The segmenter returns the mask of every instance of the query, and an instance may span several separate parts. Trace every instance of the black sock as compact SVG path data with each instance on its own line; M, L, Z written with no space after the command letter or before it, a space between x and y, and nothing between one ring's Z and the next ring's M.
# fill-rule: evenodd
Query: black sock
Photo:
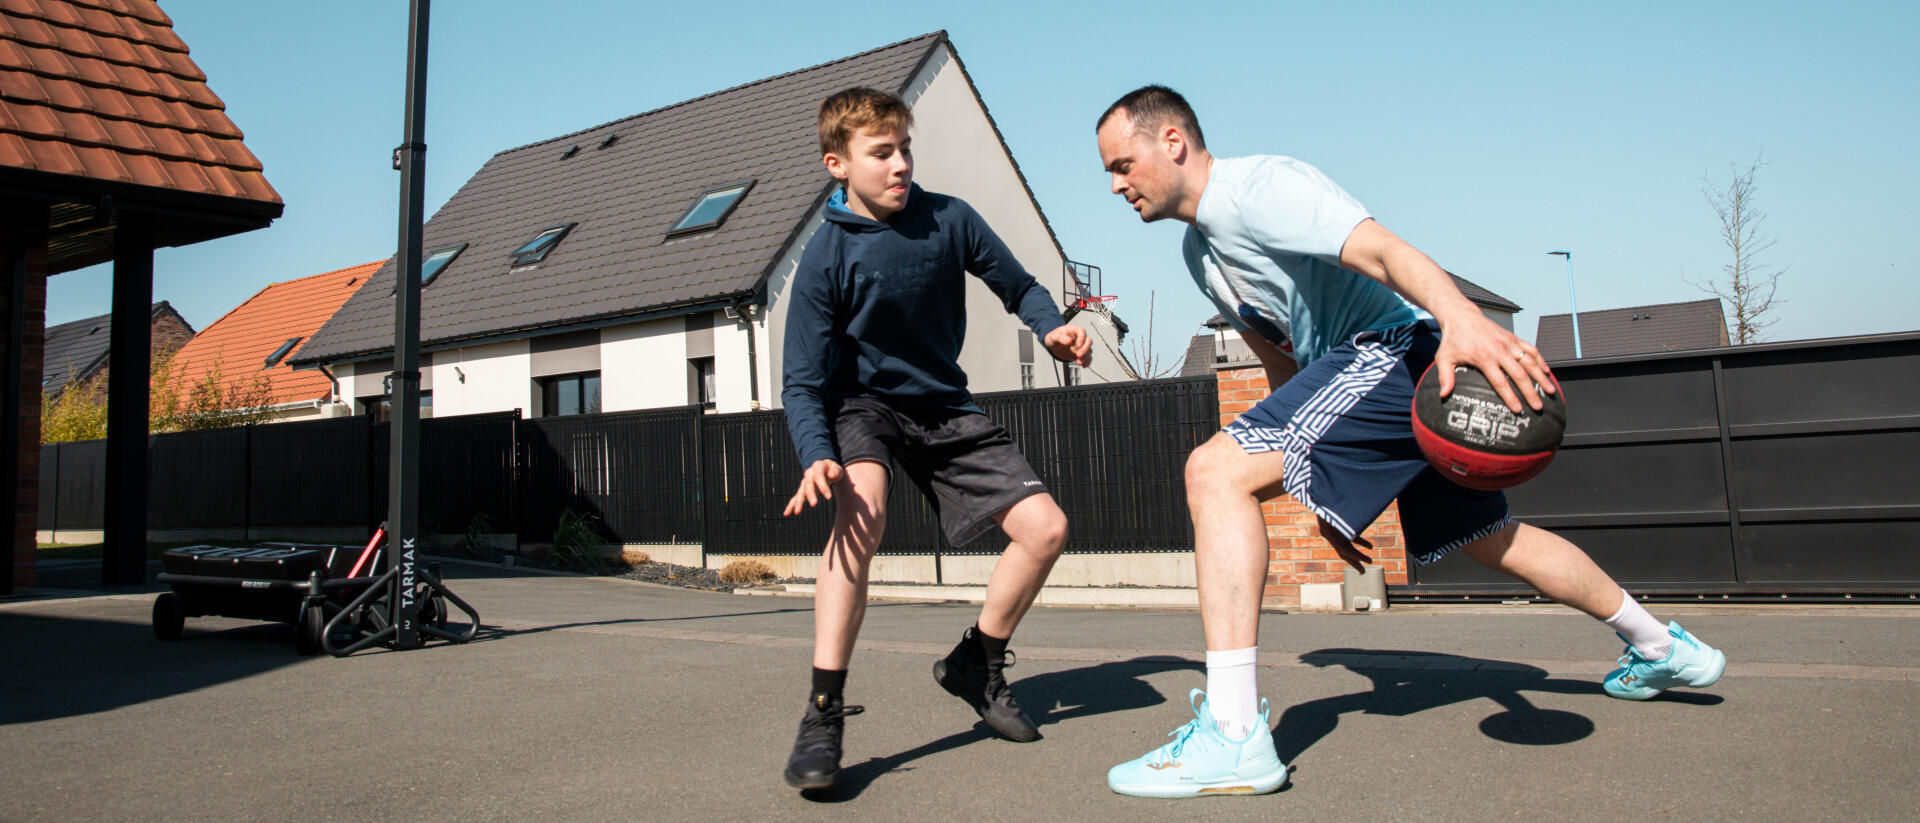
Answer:
M976 624L973 628L973 635L978 641L985 656L990 659L1001 657L1005 655L1010 638L997 638L983 632Z
M848 672L844 669L840 670L827 670L814 667L812 671L812 694L826 693L830 698L838 699L842 697Z

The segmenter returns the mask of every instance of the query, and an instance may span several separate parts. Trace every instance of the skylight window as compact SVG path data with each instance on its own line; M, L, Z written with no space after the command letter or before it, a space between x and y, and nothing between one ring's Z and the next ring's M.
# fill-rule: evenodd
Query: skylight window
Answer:
M576 223L568 223L545 229L524 245L512 252L512 265L516 267L535 264L544 260Z
M604 149L609 147L620 139L620 136L617 132L604 137L598 145L596 149Z
M706 189L698 196L695 202L675 224L668 234L668 238L712 229L720 226L737 206L754 184L754 179Z
M464 243L438 249L429 253L421 263L421 284L423 288L432 283L453 260L468 246Z
M568 159L576 155L580 150L580 145L575 144L564 150L561 156L561 159Z
M298 336L288 339L265 359L265 367L271 367L277 364L287 356L303 338Z

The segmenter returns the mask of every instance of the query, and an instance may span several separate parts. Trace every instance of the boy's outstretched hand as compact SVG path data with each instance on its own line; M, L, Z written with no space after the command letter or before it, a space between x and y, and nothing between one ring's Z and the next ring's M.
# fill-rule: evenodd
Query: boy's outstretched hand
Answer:
M798 489L785 508L782 516L792 516L801 513L824 500L832 500L832 487L843 478L845 472L838 462L831 460L818 460L806 469Z
M1071 325L1062 325L1047 334L1043 340L1043 344L1057 360L1076 363L1084 368L1090 364L1091 339L1085 329Z

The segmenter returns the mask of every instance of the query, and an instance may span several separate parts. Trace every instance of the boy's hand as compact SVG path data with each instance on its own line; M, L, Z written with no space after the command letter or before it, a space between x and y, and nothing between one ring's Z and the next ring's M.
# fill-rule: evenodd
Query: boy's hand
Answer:
M1360 549L1375 550L1369 541L1360 536L1349 540L1328 522L1316 516L1318 530L1321 535L1336 551L1340 557L1358 572L1364 574L1367 570L1367 565L1373 558Z
M1514 413L1524 412L1522 401L1536 411L1542 408L1542 402L1535 390L1536 385L1549 394L1556 393L1557 385L1537 348L1474 311L1444 327L1440 344L1433 361L1439 377L1442 398L1450 395L1454 386L1454 366L1468 365L1480 370L1501 398Z
M1091 338L1083 328L1071 325L1062 325L1047 334L1043 340L1045 346L1056 359L1065 362L1072 362L1084 367L1090 364Z
M832 460L818 460L805 471L798 489L785 508L782 516L792 516L800 513L824 500L832 500L832 487L840 481L844 475L844 471L840 464Z

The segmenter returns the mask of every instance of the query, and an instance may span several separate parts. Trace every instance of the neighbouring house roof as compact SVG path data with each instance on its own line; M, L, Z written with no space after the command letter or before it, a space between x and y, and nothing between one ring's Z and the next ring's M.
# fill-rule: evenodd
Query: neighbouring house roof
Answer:
M1581 356L1587 358L1728 346L1729 339L1721 303L1718 299L1701 300L1604 310L1579 312ZM1549 361L1574 358L1574 351L1571 316L1566 313L1539 317L1535 345Z
M226 116L224 102L213 93L168 18L153 0L0 0L0 167L11 187L57 194L51 228L50 265L57 272L107 259L111 254L112 212L101 208L103 201L75 202L75 195L114 198L114 207L124 209L143 200L140 189L204 198L184 205L213 212L242 213L262 224L280 214L281 198L264 178L260 161L245 147L241 130ZM208 226L175 216L154 221L156 245L179 245L254 227ZM178 196L166 201L181 206Z
M1178 376L1185 377L1206 375L1214 372L1215 335L1211 334L1200 334L1192 337L1190 341Z
M315 369L295 370L289 365L294 354L386 261L376 261L356 266L269 285L209 325L175 354L173 380L184 392L201 383L217 365L224 385L244 390L257 378L263 378L273 404L329 399L333 384L323 373ZM284 353L277 351L291 339L295 346ZM281 357L270 366L264 361L278 352Z
M111 336L111 313L48 327L45 332L43 348L43 393L48 397L56 397L72 384L92 377L107 361ZM153 304L148 322L169 313L191 332L191 325L165 300Z
M758 81L494 155L426 225L422 253L463 243L469 244L421 295L421 342L425 349L538 334L689 310L754 296L777 260L794 244L831 187L819 161L816 125L818 103L831 93L856 85L903 92L920 67L947 43L945 32L937 32L824 64ZM389 263L327 323L298 357L300 365L381 357L392 350L394 264ZM724 223L714 230L668 238L669 231L704 191L749 179L755 183ZM546 228L576 223L551 254L532 268L514 269L511 253Z

